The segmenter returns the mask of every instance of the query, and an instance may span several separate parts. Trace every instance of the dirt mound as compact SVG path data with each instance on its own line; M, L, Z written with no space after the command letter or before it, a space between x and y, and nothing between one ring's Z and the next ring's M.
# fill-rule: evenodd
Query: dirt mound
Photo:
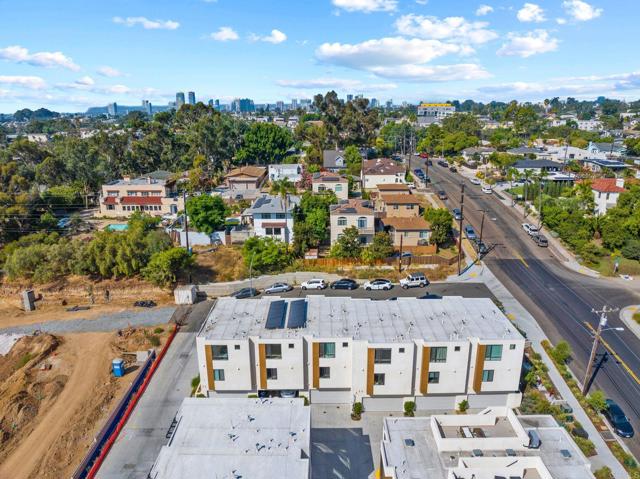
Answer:
M30 336L21 338L7 355L0 358L0 462L16 447L21 438L30 433L34 426L34 420L39 414L43 407L57 399L68 379L67 375L41 368L60 346L60 340L52 335L44 334L36 336Z
M0 425L0 478L25 479L57 479L70 476L84 456L102 425L137 373L137 369L131 366L124 378L116 378L110 373L111 360L128 352L162 347L170 331L153 328L128 328L117 333L84 333L65 335L64 340L48 335L22 338L5 358L0 358L0 374L21 365L0 384ZM51 364L51 369L42 369L40 364ZM125 361L133 361L132 357L124 355Z

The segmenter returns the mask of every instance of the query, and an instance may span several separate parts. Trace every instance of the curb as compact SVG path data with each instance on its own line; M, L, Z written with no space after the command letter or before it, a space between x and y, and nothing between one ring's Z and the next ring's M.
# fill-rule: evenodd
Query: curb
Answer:
M621 310L619 316L621 320L625 325L634 335L640 339L640 323L636 322L633 318L633 314L640 310L640 305L632 305L626 307Z

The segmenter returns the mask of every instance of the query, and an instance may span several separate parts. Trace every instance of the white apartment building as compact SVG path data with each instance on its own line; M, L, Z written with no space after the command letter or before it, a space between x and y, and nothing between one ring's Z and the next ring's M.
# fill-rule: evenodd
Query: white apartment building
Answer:
M294 222L293 213L296 206L299 205L300 197L291 195L286 198L264 194L256 199L250 208L243 211L242 216L252 224L255 236L264 237L271 237L287 243L293 242L293 226Z
M175 186L175 181L156 178L149 176L136 178L127 177L103 185L100 200L100 216L109 217L128 218L137 210L155 216L160 216L168 214L176 214L185 208L182 196L178 195Z
M378 185L387 184L396 184L405 183L405 178L406 168L392 159L382 158L367 160L363 161L363 166L361 174L362 185L364 189L369 190L376 189Z
M184 399L171 427L167 445L163 446L148 476L154 479L175 479L254 478L269 477L305 479L310 478L310 408L300 399L217 398L188 398Z
M594 197L594 205L595 203L594 213L598 216L602 216L610 209L616 206L620 195L628 190L624 189L625 182L624 178L600 178L592 180L591 187Z
M601 131L603 128L603 123L598 120L593 119L589 120L575 120L577 124L579 130L592 131L590 132Z
M297 391L316 403L345 404L362 401L366 410L402 410L405 400L415 401L419 410L453 410L460 401L467 399L474 408L496 405L517 407L520 402L519 385L525 340L490 299L447 297L439 299L398 298L394 301L377 301L344 297L313 296L302 299L268 297L252 300L220 298L204 323L196 339L201 387L210 396L244 396L261 392Z
M516 416L511 409L503 407L492 407L473 415L438 415L412 418L396 417L385 418L383 424L383 438L381 442L380 475L382 479L557 479L594 479L590 463L564 428L560 427L552 416L543 415L527 416Z
M454 106L448 103L421 103L417 109L417 117L419 125L427 125L438 122L454 114L456 110Z

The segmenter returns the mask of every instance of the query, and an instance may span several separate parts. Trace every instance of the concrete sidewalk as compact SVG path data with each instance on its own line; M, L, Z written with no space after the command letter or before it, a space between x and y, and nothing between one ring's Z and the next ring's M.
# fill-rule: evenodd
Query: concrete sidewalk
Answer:
M589 459L593 470L606 466L610 468L616 479L625 479L629 477L623 467L616 459L580 404L575 397L541 344L542 340L547 339L546 335L533 317L509 292L505 287L484 264L480 263L467 271L460 277L450 278L449 281L453 282L457 280L463 282L483 282L503 305L505 309L505 314L516 324L518 328L525 332L532 345L533 350L540 354L544 362L548 366L550 378L562 396L572 408L574 416L582 425L589 435L589 439L594 443L597 454Z

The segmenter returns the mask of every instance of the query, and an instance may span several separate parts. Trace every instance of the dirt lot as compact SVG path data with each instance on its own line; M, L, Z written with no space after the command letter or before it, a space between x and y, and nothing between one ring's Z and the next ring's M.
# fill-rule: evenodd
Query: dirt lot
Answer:
M137 367L133 363L124 378L115 378L109 373L112 358L123 356L122 352L148 349L155 343L160 347L167 339L169 330L154 333L153 328L111 333L86 333L66 335L62 338L45 334L22 338L6 357L0 357L0 477L16 479L56 479L70 476L83 457L107 417L134 377ZM42 369L43 364L51 364L51 369Z
M196 262L192 278L195 283L221 282L232 281L248 277L248 269L245 265L241 252L241 248L236 246L221 246L214 252L200 252L196 250L195 262Z
M21 292L30 286L26 284L0 284L0 329L8 327L41 322L46 321L76 319L80 316L85 319L91 319L101 315L121 312L131 308L133 303L138 299L153 300L159 305L173 304L174 299L171 293L138 280L89 282L86 278L73 277L61 282L35 286L34 291L37 297L41 295L42 299L36 302L36 311L26 312L22 309ZM90 310L78 312L69 312L65 310L73 306L90 306ZM109 300L105 297L108 290Z

